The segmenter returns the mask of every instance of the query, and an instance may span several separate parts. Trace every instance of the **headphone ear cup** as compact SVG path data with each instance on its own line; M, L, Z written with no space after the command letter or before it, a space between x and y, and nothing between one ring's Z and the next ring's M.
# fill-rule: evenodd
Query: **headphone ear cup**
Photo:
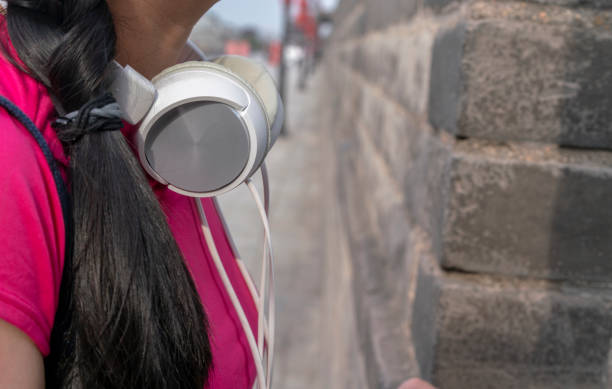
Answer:
M284 119L284 110L275 81L264 66L250 59L243 57L242 56L222 56L216 59L212 62L227 68L230 72L238 76L252 88L260 98L262 104L267 116L268 124L272 132L274 141L280 131L280 127Z

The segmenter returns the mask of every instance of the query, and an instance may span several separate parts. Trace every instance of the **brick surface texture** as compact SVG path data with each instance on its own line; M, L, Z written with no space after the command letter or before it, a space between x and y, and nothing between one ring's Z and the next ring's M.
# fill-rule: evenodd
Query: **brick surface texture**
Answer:
M335 186L332 191L340 210L341 228L349 249L357 343L368 388L395 389L406 377L421 376L441 389L468 388L612 388L612 96L612 1L600 0L342 0L335 15L335 28L322 65L326 88L318 91L322 125L329 129L335 156Z

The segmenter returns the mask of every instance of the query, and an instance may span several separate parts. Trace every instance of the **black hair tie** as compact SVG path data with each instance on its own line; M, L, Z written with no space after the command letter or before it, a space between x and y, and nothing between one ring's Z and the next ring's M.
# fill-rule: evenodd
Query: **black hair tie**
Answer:
M97 132L113 131L120 130L123 125L121 117L121 110L118 104L114 98L110 93L106 93L101 96L90 101L83 106L78 110L56 119L53 125L54 129L59 129L58 134L61 141L70 145L77 143L83 136Z

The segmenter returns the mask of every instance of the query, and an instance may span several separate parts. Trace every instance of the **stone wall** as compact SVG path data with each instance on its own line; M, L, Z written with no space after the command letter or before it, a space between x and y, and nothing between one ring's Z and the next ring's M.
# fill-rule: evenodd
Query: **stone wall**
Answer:
M335 149L336 196L348 249L357 347L367 388L395 388L404 378L417 375L433 381L440 388L612 388L612 152L612 19L612 0L342 0L336 15L336 28L323 64L325 87L319 91L322 124L329 128Z

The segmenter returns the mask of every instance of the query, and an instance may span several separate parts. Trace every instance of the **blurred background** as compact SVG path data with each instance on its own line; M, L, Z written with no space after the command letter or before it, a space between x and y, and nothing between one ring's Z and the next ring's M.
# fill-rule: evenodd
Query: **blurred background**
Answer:
M191 39L201 47L207 55L214 57L223 54L230 54L248 56L268 65L271 71L277 78L279 82L285 82L281 78L284 66L302 68L304 73L312 72L314 63L321 56L324 44L332 31L332 15L337 6L338 0L262 0L249 2L242 0L225 0L220 2L202 18L193 31Z
M287 108L286 129L267 158L272 190L271 222L276 258L278 317L274 387L286 389L337 388L397 388L406 378L420 376L442 389L612 388L612 43L612 0L221 0L193 30L193 38L208 55L243 54L265 63L277 80ZM242 187L219 198L241 253L257 279L264 233L247 190Z

